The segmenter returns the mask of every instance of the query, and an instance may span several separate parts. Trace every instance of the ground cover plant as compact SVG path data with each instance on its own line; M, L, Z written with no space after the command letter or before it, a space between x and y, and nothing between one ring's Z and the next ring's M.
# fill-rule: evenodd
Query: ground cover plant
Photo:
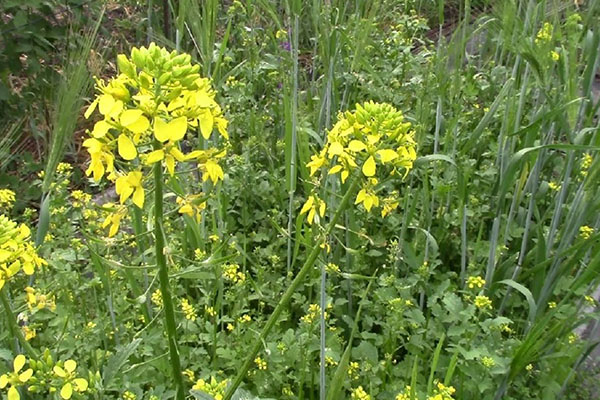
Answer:
M1 62L0 100L8 105L0 115L6 128L0 150L0 397L10 399L323 399L441 400L458 399L590 399L597 395L598 294L600 263L599 133L600 3L596 0L570 2L514 0L469 2L375 0L303 2L296 0L137 2L123 0L99 4L71 1L58 13L51 2L0 5L7 28L0 37L33 38L32 47L7 46ZM23 78L15 59L30 66ZM34 30L27 21L44 21ZM35 81L42 70L48 81ZM45 31L56 32L43 42Z

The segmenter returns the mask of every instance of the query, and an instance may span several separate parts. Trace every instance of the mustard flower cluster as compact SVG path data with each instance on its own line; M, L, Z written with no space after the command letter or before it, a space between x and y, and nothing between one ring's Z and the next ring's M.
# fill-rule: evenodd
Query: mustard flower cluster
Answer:
M308 312L303 316L301 318L301 322L308 324L312 324L314 321L319 319L321 314L321 307L317 304L311 304L308 308ZM324 319L328 319L329 315L325 310L324 315Z
M189 303L189 301L185 298L184 297L181 301L181 307L184 314L185 318L189 320L194 321L197 319L197 313L195 307Z
M105 176L114 183L122 205L130 198L134 204L142 209L145 201L145 169L159 163L174 177L177 163L192 161L197 163L204 181L209 180L215 184L223 179L223 171L218 161L226 155L224 146L196 149L184 154L182 143L197 130L206 141L211 138L216 127L225 144L228 140L227 127L228 121L223 117L221 108L214 99L216 94L209 79L199 76L199 65L191 65L191 57L187 54L178 54L152 44L147 48L133 48L129 57L123 54L117 56L119 75L107 82L98 79L95 86L99 94L86 111L84 117L89 118L96 109L103 118L96 123L83 144L90 155L90 164L85 174L92 175L95 181L99 181ZM119 225L112 222L109 237L116 233L114 227Z
M551 41L552 40L553 30L553 26L549 22L545 22L536 35L535 42L536 44L547 43Z
M7 211L11 209L15 201L15 192L9 189L0 189L0 210L2 210Z
M371 400L371 396L364 390L362 386L359 386L353 390L351 394L351 399L354 400Z
M244 282L247 276L241 271L239 271L239 264L227 264L223 266L223 271L222 276L223 274L224 279L235 284L240 284Z
M0 291L4 285L8 281L22 269L26 275L32 275L36 269L48 264L43 259L38 256L33 244L30 240L30 231L28 227L22 224L18 226L4 215L0 215Z
M469 276L467 280L467 285L469 289L479 288L483 288L485 284L486 283L484 279L478 276Z
M223 400L224 396L227 385L227 379L219 382L213 377L211 377L209 382L203 379L199 379L196 383L191 389L199 391L209 394L216 400Z
M54 295L43 294L38 290L29 286L25 288L26 296L26 300L28 307L30 311L41 310L46 308L52 311L56 311L56 306L55 299Z
M254 359L254 362L256 366L259 370L263 370L263 371L267 369L267 362L259 356Z
M591 237L594 232L594 228L593 228L589 226L581 226L579 229L579 235L583 240L588 239Z
M492 302L490 298L484 295L477 295L475 299L474 303L476 307L482 310L488 309L492 308Z
M355 110L339 114L337 122L328 133L327 142L321 151L311 157L311 161L307 163L311 176L326 169L328 175L339 174L342 184L355 170L360 169L363 183L354 204L361 204L369 212L374 207L382 207L381 216L385 217L398 206L398 192L393 192L382 200L380 194L380 181L399 174L405 176L412 167L416 157L416 145L410 123L405 121L402 113L389 104L381 103L368 102L357 105ZM301 210L301 214L308 213L309 224L323 216L327 205L313 193L308 198Z
M54 362L49 352L50 351L46 351L40 360L28 359L22 354L16 356L13 362L13 372L0 376L0 389L4 389L8 387L7 396L8 400L19 400L21 399L18 389L23 386L27 386L27 390L32 393L41 394L48 396L52 393L58 392L61 399L68 400L72 397L74 392L81 393L88 391L89 383L87 379L79 377L76 372L77 366L76 361L70 359L65 361ZM30 367L25 369L25 364Z

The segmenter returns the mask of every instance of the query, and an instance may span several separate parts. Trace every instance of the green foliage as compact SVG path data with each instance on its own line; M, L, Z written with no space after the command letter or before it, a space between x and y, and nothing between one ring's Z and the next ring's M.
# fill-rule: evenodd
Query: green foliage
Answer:
M363 398L359 387L373 400L592 398L594 369L585 367L596 343L579 336L585 324L598 325L597 300L589 297L598 286L600 267L598 98L593 86L600 39L598 1L556 9L552 2L507 1L489 2L311 1L179 2L172 12L174 47L190 53L204 76L210 76L229 124L223 183L213 188L194 164L179 166L163 187L147 181L145 211L164 210L157 215L127 206L115 237L107 237L105 228L118 206L112 190L83 177L89 161L65 135L66 158L77 162L57 165L55 176L40 174L43 165L17 153L21 122L11 127L0 148L11 160L0 182L18 193L11 215L30 226L48 226L38 231L39 252L50 264L30 279L17 275L4 290L8 302L0 308L3 327L15 313L30 346L44 356L36 370L44 371L49 360L77 360L77 373L89 381L89 399L170 399L176 396L164 323L164 300L159 289L159 267L167 269L176 321L177 346L186 387L195 399L268 399ZM397 208L384 218L358 204L343 210L346 189L327 169L317 182L306 165L325 145L336 115L369 100L391 103L414 129L418 157L407 176L388 176L380 182L384 193L396 193ZM123 1L138 39L152 26L151 39L169 45L156 23L163 4L150 2L149 8ZM0 375L13 372L12 361L18 353L12 332L0 331ZM320 225L308 225L300 209L311 193L328 204ZM197 204L207 204L193 217L182 215L178 195L198 193ZM8 10L48 14L47 2L7 3L1 6ZM205 149L222 142L190 135L181 139L181 150ZM63 122L72 122L79 133L93 126L77 120L78 112L54 102ZM15 43L0 59L6 78L17 52ZM38 44L35 34L13 17L10 28ZM456 29L434 42L441 20L458 22ZM149 244L163 237L164 264L155 262L156 250ZM42 205L25 200L40 197L43 179L52 195ZM49 47L30 50L43 59ZM114 76L110 63L100 71ZM84 100L72 91L73 105ZM99 32L112 29L105 19ZM35 79L33 63L26 78ZM162 218L162 229L152 234Z

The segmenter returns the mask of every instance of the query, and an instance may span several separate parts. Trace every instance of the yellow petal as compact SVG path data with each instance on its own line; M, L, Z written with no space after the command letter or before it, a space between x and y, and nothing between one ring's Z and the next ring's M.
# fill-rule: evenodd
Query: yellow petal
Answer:
M167 154L165 158L165 163L170 176L174 176L175 170L175 159L171 154Z
M334 142L332 143L331 143L329 148L328 151L329 158L331 158L334 156L339 155L343 153L343 145L338 142Z
M16 356L13 362L14 372L16 373L20 371L23 367L24 366L26 361L26 357L24 355L20 354Z
M313 202L314 204L314 200L313 196L309 196L307 200L304 204L300 212L300 214L304 214L305 213L312 208Z
M360 204L365 199L366 195L366 191L365 189L361 189L357 195L356 199L354 204Z
M164 151L161 149L153 151L152 152L148 154L145 162L146 166L162 160L164 157Z
M105 94L99 97L99 110L102 115L108 115L111 111L115 104L115 99L110 95Z
M207 91L201 91L196 94L195 102L196 100L196 105L197 105L202 108L207 108L211 107L214 103L214 101L210 98L206 92Z
M184 214L191 216L193 216L193 210L192 206L188 203L179 208L179 213Z
M364 206L367 211L371 211L369 210L371 209L373 204L373 200L372 196L366 196L363 203Z
M4 389L8 384L8 376L6 374L2 374L4 375L0 376L0 389Z
M100 120L102 121L99 121L95 124L91 134L94 138L99 138L104 137L109 130L112 126L107 122L104 120Z
M139 134L146 131L150 126L150 122L149 121L145 116L141 116L140 118L133 123L129 125L127 125L127 129L136 134Z
M8 391L8 400L20 400L20 396L17 390L14 386L13 387L12 385Z
M98 104L98 99L95 99L90 105L87 109L84 114L85 119L88 119L89 117L93 112L96 108Z
M326 204L323 200L322 202L321 200L319 208L319 213L321 217L323 217L325 213L326 209Z
M218 183L219 179L223 180L223 171L221 167L215 162L214 161L209 159L205 164L206 172L207 170L208 175L214 184Z
M87 390L88 386L88 382L86 379L82 378L77 378L73 380L74 385L75 384L77 392L83 392Z
M144 113L140 110L136 109L130 109L123 112L120 117L120 124L126 127L136 122L143 114Z
M376 165L373 156L369 156L369 157L365 162L362 167L362 171L365 176L370 177L375 175L376 169Z
M200 121L200 127L202 136L206 139L208 139L212 133L213 128L213 124L214 122L212 113L208 110L207 110L199 117Z
M142 186L138 186L135 190L135 191L132 198L133 203L139 207L139 208L143 208L145 197L144 190Z
M341 165L336 165L330 169L328 173L329 175L334 174L340 171L341 171L342 167Z
M65 362L64 365L65 370L69 373L71 373L75 371L77 364L75 361L70 359Z
M135 146L133 142L126 134L122 133L118 138L118 151L120 156L124 159L129 161L135 159L137 155L137 151Z
M399 157L398 152L397 154L394 150L388 149L384 149L377 151L377 156L378 154L380 158L382 162L382 163L386 163L395 159Z
M73 388L71 384L72 383L67 382L62 388L60 392L60 394L61 398L67 400L71 398L73 392Z
M161 142L165 142L169 139L169 135L168 124L163 120L159 117L156 117L154 121L154 134L157 140Z
M185 136L187 129L187 117L183 116L173 120L168 123L169 139L173 141L177 141L181 140Z
M176 147L171 147L171 148L169 151L169 152L177 161L182 162L186 159L186 156Z
M24 383L26 382L32 377L33 373L33 369L29 368L21 374L18 376L20 382Z
M63 378L67 376L67 374L64 369L57 365L55 365L53 369L53 372L59 377Z
M353 152L358 152L363 150L367 148L366 147L361 141L357 140L353 140L349 143L348 148L349 150Z
M23 270L26 275L32 275L34 272L34 266L32 263L28 262L23 264Z

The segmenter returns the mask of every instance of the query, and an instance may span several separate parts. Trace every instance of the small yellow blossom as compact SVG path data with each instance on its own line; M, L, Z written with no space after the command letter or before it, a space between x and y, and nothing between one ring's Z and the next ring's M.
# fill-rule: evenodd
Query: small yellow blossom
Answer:
M267 369L267 362L259 356L257 356L254 360L254 362L259 370L263 370L263 371Z
M554 191L559 191L561 189L561 185L556 183L557 182L552 181L548 183L549 188Z
M549 301L551 302L548 302L548 307L551 309L555 309L557 307L557 303L553 301Z
M314 221L319 223L320 219L319 217L324 217L326 209L326 203L315 195L310 195L300 211L300 215L304 214L308 212L307 221L310 225Z
M190 369L185 369L182 373L190 382L194 382L196 380L194 371Z
M581 226L579 229L579 235L583 240L588 239L591 237L595 230L592 227L588 226Z
M22 372L21 372L27 361L25 355L20 354L15 357L13 364L13 372L0 376L0 389L3 389L9 386L7 394L8 400L20 400L20 396L18 391L18 387L22 386L29 381L33 374L33 369L29 368Z
M151 298L151 300L154 305L161 308L163 307L163 303L162 294L160 290L161 289L157 289L152 293Z
M558 61L560 58L560 54L554 50L550 52L551 57L553 61Z
M193 321L195 321L197 317L196 310L193 305L190 304L187 298L182 298L181 303L182 310L186 319Z
M137 398L137 397L133 392L129 391L125 391L122 395L122 399L125 400L136 400Z
M492 301L487 296L483 295L477 295L475 299L474 303L476 307L483 310L488 308L491 309L492 307Z
M486 281L482 278L478 276L469 276L467 280L467 285L469 289L478 288L483 288L485 285Z
M205 313L210 317L214 317L218 314L217 313L214 308L215 307L209 306L205 306Z
M371 396L364 390L362 386L359 386L351 392L351 399L354 400L371 400Z
M194 390L200 391L208 394L214 397L215 400L222 400L224 397L225 391L227 387L227 379L219 382L213 377L211 377L209 382L203 379L199 379L196 383L192 388Z
M494 359L488 356L485 356L481 358L481 362L486 368L490 368L496 365Z

